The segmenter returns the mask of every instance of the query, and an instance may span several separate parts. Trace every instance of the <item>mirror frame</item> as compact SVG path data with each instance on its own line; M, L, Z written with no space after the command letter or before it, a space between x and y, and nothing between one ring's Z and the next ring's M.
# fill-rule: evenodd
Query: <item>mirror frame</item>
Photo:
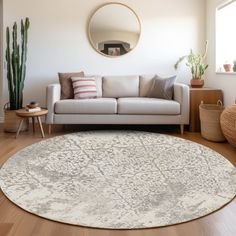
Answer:
M108 2L110 3L106 3L99 6L94 10L89 18L88 23L87 29L87 33L89 40L90 43L94 50L100 54L107 57L112 58L118 58L124 56L128 54L136 48L140 40L141 33L142 31L141 22L137 14L136 13L132 8L125 4L118 2ZM100 9L108 5L112 5L113 4L120 5L125 7L129 9L135 15L138 22L139 28L140 33L139 38L135 46L128 52L122 55L116 56L114 56L103 53L97 49L96 45L95 47L90 31L91 33L91 21L93 17L99 9Z

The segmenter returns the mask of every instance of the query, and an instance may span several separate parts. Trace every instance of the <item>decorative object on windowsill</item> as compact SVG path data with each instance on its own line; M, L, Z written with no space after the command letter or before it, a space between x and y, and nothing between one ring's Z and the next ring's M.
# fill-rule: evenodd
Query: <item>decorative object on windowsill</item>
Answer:
M180 63L185 59L187 59L187 61L186 66L190 68L192 76L192 78L190 82L192 88L200 88L204 86L204 82L203 78L202 78L206 71L208 67L208 64L205 64L204 61L206 57L208 46L208 41L206 41L204 53L202 54L195 54L192 49L190 49L190 53L187 55L180 57L174 66L176 70L177 70Z
M236 72L236 58L233 62L234 67L233 65L233 71Z
M17 33L17 23L15 22L12 29L12 40L11 35L9 27L7 27L6 32L6 45L7 43L6 52L7 74L9 96L9 105L5 105L4 109L5 113L4 131L9 132L16 132L18 128L19 119L20 118L16 116L15 111L22 108L23 100L23 95L24 83L26 75L27 46L28 36L28 30L30 25L29 18L24 19L26 20L21 20L21 30L20 28L21 40L18 44ZM22 131L27 129L28 126L26 122L22 127Z
M201 124L201 133L202 137L210 141L217 142L224 142L225 138L222 132L220 124L220 117L223 111L224 111L224 107L222 101L218 100L217 104L203 104L203 100L201 103L199 107L199 112Z
M222 131L227 140L230 144L236 148L236 111L236 104L235 104L226 108L223 112L220 118L220 120Z
M226 62L223 66L225 71L226 72L230 72L232 68L232 65Z

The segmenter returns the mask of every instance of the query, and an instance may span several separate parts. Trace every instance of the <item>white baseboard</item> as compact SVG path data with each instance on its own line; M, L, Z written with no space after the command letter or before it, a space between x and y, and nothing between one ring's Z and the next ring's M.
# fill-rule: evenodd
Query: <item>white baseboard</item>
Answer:
M0 117L0 123L4 123L4 117Z

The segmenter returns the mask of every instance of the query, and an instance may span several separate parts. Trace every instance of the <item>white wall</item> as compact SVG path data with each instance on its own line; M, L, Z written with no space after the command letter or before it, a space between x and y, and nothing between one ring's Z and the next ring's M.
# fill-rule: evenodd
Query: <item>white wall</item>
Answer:
M207 78L205 81L207 86L222 89L224 93L224 100L226 106L234 103L236 98L236 74L216 73L216 41L215 37L216 33L216 16L215 18L216 12L216 8L223 3L229 1L227 0L207 0L207 37L209 41L208 62L210 66L207 74ZM229 22L229 26L225 26L228 27L232 27L233 22ZM236 48L232 49L236 52Z
M138 46L130 53L118 58L110 58L102 56L95 51L90 45L86 32L87 22L92 13L99 5L111 1L103 0L42 0L38 1L26 0L4 0L4 31L6 26L11 25L15 21L28 16L31 22L31 26L29 34L28 67L24 93L24 103L34 100L39 101L41 105L45 105L45 89L48 84L57 81L57 71L64 72L84 70L88 74L116 75L123 74L138 74L157 73L163 76L175 73L173 66L179 56L186 54L190 48L197 50L203 50L205 39L205 0L137 0L133 1L125 0L119 1L125 3L135 11L139 17L142 25L142 31L140 40ZM183 67L179 73L178 80L188 83L190 76L187 72L187 68ZM6 79L4 79L4 88L3 103L8 100L6 84Z

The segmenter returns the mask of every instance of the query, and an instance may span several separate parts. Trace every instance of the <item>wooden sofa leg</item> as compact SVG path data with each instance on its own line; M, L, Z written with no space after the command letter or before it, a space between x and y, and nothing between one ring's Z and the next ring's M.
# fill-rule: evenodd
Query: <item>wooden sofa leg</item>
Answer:
M52 130L52 124L49 124L48 126L48 130L49 136L51 134Z
M184 133L184 124L180 124L180 134L183 135Z

